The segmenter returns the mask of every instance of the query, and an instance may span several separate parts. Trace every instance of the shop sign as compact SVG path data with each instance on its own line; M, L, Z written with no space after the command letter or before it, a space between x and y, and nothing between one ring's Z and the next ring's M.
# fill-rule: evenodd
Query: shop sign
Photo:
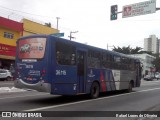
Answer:
M0 55L14 56L16 55L16 48L17 47L8 45L2 44L0 44Z

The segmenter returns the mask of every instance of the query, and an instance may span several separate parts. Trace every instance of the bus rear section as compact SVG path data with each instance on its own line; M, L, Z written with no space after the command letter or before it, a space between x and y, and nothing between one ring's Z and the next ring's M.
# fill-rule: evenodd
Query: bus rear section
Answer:
M16 75L15 86L18 88L28 89L32 89L43 92L49 92L50 94L63 95L90 94L91 98L97 98L100 92L104 92L117 90L128 89L129 93L133 87L139 87L140 83L141 75L140 62L133 58L126 55L113 52L82 44L60 38L55 37L50 35L46 37L47 36L43 36L37 35L35 37L31 36L22 38L17 41L16 70Z
M16 60L16 71L15 75L16 79L14 83L15 85L15 87L25 89L31 89L36 90L42 92L49 92L50 94L51 87L47 72L48 72L47 65L48 67L47 58L47 52L45 52L47 48L47 38L44 36L39 37L34 36L36 37L24 37L20 39L17 41Z

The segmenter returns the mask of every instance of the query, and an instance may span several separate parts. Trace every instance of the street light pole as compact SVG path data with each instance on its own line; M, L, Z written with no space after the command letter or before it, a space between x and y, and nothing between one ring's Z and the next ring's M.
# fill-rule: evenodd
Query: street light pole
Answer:
M12 14L8 15L8 20L10 16L14 14L15 13L10 13Z
M77 32L72 32L71 30L70 34L69 38L70 36L70 40L73 38L75 37L72 37L72 33L76 33Z
M107 44L107 49L108 51L109 47L114 47L114 45L110 46Z
M58 25L60 17L56 17L57 21L57 31L58 29Z
M75 37L72 37L72 33L77 33L79 31L71 31L70 34L70 36L67 36L71 39L70 40Z

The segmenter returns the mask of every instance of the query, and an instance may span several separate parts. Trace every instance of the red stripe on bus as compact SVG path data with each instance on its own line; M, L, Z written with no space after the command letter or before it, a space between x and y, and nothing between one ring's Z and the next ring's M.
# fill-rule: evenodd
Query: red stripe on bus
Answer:
M101 70L100 74L100 78L102 90L104 93L106 90L106 83L104 79L104 76Z

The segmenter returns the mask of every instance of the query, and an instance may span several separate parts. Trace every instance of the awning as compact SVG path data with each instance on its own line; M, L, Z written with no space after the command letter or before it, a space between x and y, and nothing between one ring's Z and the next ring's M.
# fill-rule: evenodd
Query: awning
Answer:
M5 59L11 60L15 60L15 56L12 56L0 55L0 58Z

